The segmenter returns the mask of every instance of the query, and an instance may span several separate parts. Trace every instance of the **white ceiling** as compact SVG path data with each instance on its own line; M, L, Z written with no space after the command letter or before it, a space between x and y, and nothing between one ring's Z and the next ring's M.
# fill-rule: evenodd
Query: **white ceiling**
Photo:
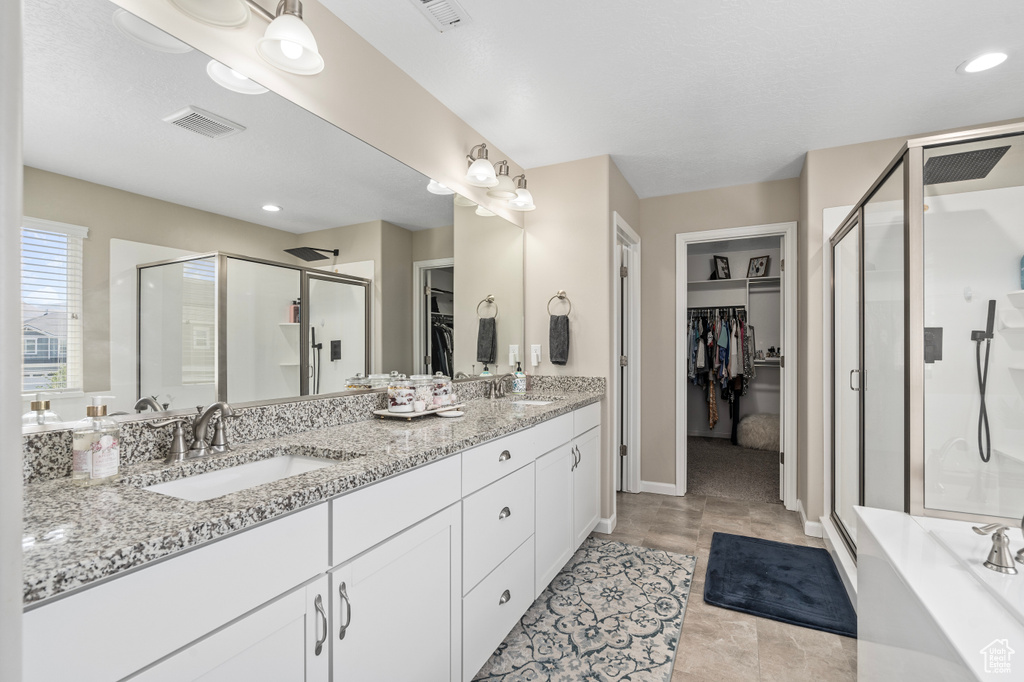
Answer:
M156 52L128 40L111 23L115 6L104 0L77 1L72 8L62 0L26 0L25 5L25 163L30 166L295 233L300 233L380 219L414 230L452 224L452 198L428 194L426 177L273 93L254 96L233 93L213 83L204 72L209 58L198 52L171 54ZM163 122L161 118L192 104L247 127L243 133L213 141ZM275 215L260 209L264 203L277 203L285 209Z
M474 128L527 169L609 153L638 194L645 197L798 176L805 151L1024 116L1024 5L1018 0L866 0L841 2L814 0L588 0L515 0L459 0L471 16L469 24L442 34L432 28L409 0L321 0L325 5ZM954 69L966 59L993 49L1009 53L1011 59L991 72L959 75Z

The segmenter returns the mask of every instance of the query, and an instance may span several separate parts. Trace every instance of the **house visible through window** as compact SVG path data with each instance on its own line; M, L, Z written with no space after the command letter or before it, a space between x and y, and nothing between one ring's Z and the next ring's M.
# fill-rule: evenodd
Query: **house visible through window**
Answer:
M22 392L81 391L83 386L82 281L82 244L88 233L86 228L25 217L21 235L21 278L23 347L22 370Z

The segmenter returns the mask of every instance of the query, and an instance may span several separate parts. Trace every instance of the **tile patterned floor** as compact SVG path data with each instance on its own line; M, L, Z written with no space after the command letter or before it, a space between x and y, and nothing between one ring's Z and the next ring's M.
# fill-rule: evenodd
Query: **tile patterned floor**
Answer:
M703 600L704 580L712 532L721 531L822 548L822 540L804 535L797 515L780 505L692 495L679 498L648 493L634 494L620 493L618 497L617 526L613 534L596 536L637 545L697 556L697 566L684 620L672 681L716 682L769 681L802 682L843 682L856 680L856 640L790 625L705 604Z

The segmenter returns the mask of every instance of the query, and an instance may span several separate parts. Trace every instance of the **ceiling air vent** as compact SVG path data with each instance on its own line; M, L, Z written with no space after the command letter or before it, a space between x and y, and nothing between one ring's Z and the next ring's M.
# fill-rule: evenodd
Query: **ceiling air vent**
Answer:
M164 118L163 120L179 127L211 139L221 139L244 131L246 127L194 106L189 106Z
M468 23L471 19L465 9L460 6L456 0L411 0L413 3L436 29L443 33Z

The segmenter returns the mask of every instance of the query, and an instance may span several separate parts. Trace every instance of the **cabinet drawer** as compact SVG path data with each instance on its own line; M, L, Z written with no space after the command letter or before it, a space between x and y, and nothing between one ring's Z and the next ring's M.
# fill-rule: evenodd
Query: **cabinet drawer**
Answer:
M331 565L335 566L348 560L379 543L458 501L460 497L461 455L455 455L401 474L335 499L331 501L332 536Z
M573 414L574 423L573 436L578 436L601 424L601 403L597 402L576 410Z
M468 495L535 460L539 456L570 440L572 436L573 416L569 414L558 417L523 431L488 442L463 452L463 496Z
M535 487L534 464L530 463L516 472L488 486L465 499L463 503L463 554L464 558L463 593L467 593L492 570L533 534L535 514Z
M24 613L24 680L69 680L69 662L73 662L75 681L120 679L188 644L317 575L326 569L327 505L322 504L235 534Z
M463 679L469 681L476 674L534 601L533 577L534 573L534 545L531 537L463 599ZM507 601L502 600L507 591Z

